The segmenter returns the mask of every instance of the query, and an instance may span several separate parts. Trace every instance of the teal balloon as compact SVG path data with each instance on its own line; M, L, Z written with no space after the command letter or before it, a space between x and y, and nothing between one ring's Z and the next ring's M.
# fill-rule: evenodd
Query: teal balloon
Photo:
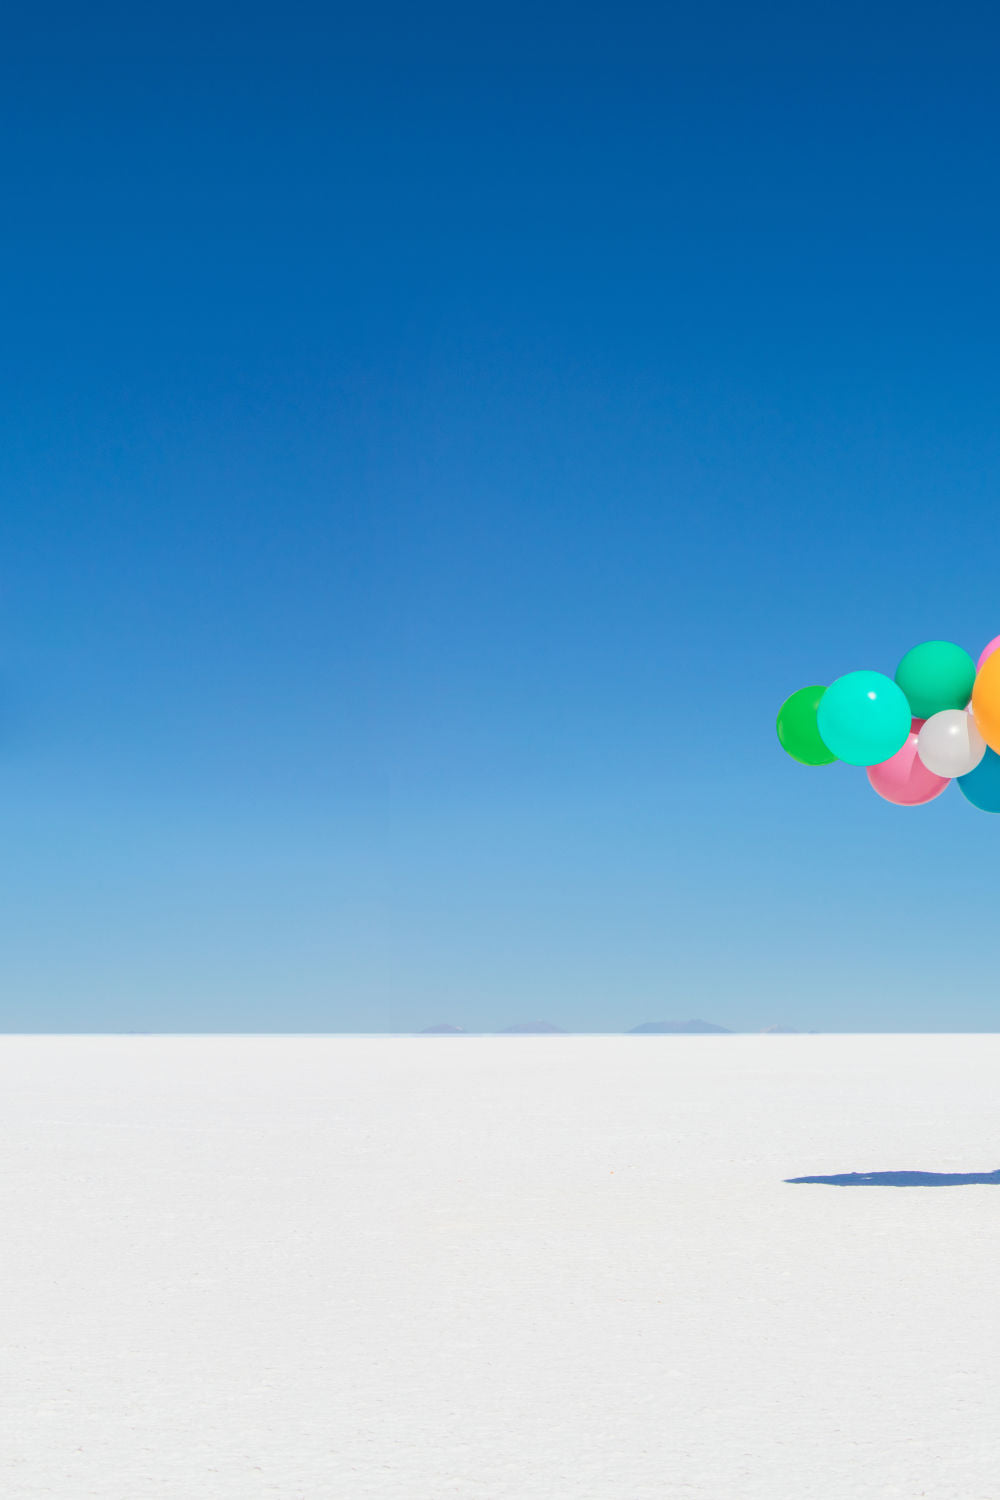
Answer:
M990 748L987 748L984 758L975 769L963 776L956 778L956 783L963 794L972 805L985 812L1000 813L1000 756Z
M926 719L946 709L964 709L970 701L976 676L976 666L970 655L958 645L943 641L929 641L913 648L901 659L894 679L907 696L913 717Z
M912 718L909 702L903 690L888 676L871 670L848 673L832 683L821 699L817 712L817 729L823 742L834 756L850 764L866 767L879 764L894 755L905 743L910 733Z

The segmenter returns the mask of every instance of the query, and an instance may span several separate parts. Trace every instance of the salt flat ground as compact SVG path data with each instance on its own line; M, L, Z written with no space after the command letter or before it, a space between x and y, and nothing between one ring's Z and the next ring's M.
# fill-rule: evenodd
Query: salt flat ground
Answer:
M1000 1035L452 1038L232 1037L0 1037L2 1176L0 1492L8 1500L54 1495L69 1500L328 1500L644 1500L648 1497L993 1500L1000 1496L1000 1188L787 1185L788 1176L890 1169L973 1172L1000 1168Z

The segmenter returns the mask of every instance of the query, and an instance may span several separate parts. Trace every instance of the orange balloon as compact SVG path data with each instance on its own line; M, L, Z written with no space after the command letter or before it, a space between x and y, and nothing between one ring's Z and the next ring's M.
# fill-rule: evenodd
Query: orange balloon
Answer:
M991 654L983 663L976 678L972 695L972 709L978 727L988 746L1000 754L1000 650Z

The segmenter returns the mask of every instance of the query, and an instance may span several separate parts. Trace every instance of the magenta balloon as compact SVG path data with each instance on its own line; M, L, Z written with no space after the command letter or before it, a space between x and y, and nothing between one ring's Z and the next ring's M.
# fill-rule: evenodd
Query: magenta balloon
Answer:
M989 642L982 652L977 663L977 672L981 669L987 658L1000 648L1000 635Z
M939 776L928 770L917 754L918 733L923 721L914 719L908 739L897 753L884 762L867 768L868 779L876 792L888 802L902 806L914 806L926 803L942 793L950 783L950 778Z

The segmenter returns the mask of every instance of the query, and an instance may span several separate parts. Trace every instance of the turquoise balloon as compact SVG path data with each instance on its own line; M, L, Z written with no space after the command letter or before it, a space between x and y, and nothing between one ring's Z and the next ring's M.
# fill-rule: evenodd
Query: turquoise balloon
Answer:
M893 756L905 743L910 733L912 717L909 702L903 690L888 676L874 671L858 671L841 676L823 694L817 712L817 726L821 739L835 757L850 764L866 767L879 764Z
M984 758L974 770L955 779L959 789L971 804L981 810L992 813L1000 813L1000 756L991 749L987 748Z

